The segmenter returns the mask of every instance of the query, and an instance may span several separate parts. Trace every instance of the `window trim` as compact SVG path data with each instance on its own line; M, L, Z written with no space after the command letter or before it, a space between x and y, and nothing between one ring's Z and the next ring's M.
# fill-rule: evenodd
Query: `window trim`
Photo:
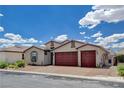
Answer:
M37 62L38 56L38 52L37 51L32 51L30 54L30 58L31 62ZM37 53L36 54L36 61L32 61L32 56L33 52Z

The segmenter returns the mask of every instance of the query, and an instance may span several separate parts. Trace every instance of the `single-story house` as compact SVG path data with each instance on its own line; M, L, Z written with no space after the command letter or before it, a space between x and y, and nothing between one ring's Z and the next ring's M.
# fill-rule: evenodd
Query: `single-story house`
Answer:
M100 46L83 42L74 40L67 40L64 42L59 43L55 41L51 41L45 44L48 47L46 48L38 47L34 46L28 47L20 46L16 46L0 49L0 60L1 60L12 63L18 60L22 60L23 58L27 64L38 65L51 65L51 64L59 66L71 66L88 67L95 67L103 65L109 65L109 57L110 53L104 48Z
M108 51L105 51L107 50L103 48L103 47L91 44L81 42L73 40L72 40L64 44L62 44L62 45L55 48L53 54L54 52L53 57L53 63L54 65L63 66L74 66L89 67L96 67L102 65L107 65L108 63Z
M5 61L6 62L13 63L17 61L18 60L23 60L24 59L24 55L23 51L29 48L27 47L23 47L25 46L21 47L23 46L15 46L11 47L5 48L0 49L0 61Z

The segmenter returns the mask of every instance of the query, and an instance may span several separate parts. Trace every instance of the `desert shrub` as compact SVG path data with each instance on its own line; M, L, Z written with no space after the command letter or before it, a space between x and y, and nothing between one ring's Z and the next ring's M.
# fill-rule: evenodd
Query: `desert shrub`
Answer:
M13 63L14 64L10 64L9 63L8 68L12 68L17 69L19 67L17 65Z
M3 69L8 67L8 63L3 61L0 61L0 69Z
M25 65L26 65L24 60L17 60L19 61L15 61L17 62L15 63L17 67L25 67Z
M124 64L124 55L119 55L118 54L117 59L119 62L123 62Z
M118 73L120 76L124 76L124 65L120 64L122 65L118 65L117 67Z

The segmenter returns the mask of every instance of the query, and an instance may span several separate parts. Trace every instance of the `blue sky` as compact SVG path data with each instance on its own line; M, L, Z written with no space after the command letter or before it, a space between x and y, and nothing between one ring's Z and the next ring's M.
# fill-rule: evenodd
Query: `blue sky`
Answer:
M38 41L39 42L27 42L25 41L26 44L35 44L35 43L39 44L44 43L52 39L58 40L59 38L63 39L73 39L80 40L93 43L98 44L104 43L104 41L100 43L100 40L99 42L95 42L96 39L100 37L108 39L109 38L113 37L114 38L118 38L120 34L122 38L117 39L110 42L111 44L101 44L106 47L112 48L113 44L121 44L122 47L119 47L120 48L124 48L124 34L123 36L124 30L123 31L124 21L124 16L119 16L118 18L119 13L123 13L124 7L116 6L111 7L107 6L107 8L116 9L121 9L123 11L118 11L117 10L118 14L117 16L115 15L116 11L106 10L102 11L101 13L100 9L106 9L105 7L99 8L98 6L93 9L93 6L81 5L83 6L35 6L31 6L27 5L29 6L0 6L0 13L4 15L0 17L0 27L4 28L0 33L0 40L7 39L15 39L11 37L13 36L11 35L20 35L21 37L22 38L27 40L31 38ZM102 34L102 36L92 37L94 34L98 33L98 32ZM10 42L9 41L9 45L14 44L23 44L21 43L15 42L10 44ZM86 16L88 12L94 12L89 14L90 18L86 17ZM98 15L96 19L91 17L96 15L97 14ZM2 42L4 43L0 43L1 46L5 45L6 42ZM113 34L117 34L118 37L114 37ZM103 13L108 15L101 16L101 14ZM97 9L100 14L96 13ZM95 26L90 28L90 26L93 26L94 24ZM113 18L117 20L113 21ZM84 34L80 34L81 31ZM88 38L84 37L89 37L89 40ZM119 48L118 47L116 47L113 48ZM78 21L82 20L81 21L81 22ZM108 16L110 17L105 17Z

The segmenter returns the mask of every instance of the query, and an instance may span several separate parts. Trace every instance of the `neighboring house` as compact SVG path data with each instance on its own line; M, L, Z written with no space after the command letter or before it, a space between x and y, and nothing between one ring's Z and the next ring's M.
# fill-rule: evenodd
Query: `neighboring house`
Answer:
M0 49L0 61L5 61L6 62L13 63L17 61L17 60L21 60L24 59L24 55L23 51L27 49L29 47L19 46L15 46L11 47L5 48Z
M49 50L47 50L37 47L33 46L29 48L24 51L24 54L25 58L24 59L26 63L27 61L27 64L36 65L48 65L52 64L51 61L51 54Z
M107 50L109 51L108 58L108 64L110 65L114 65L116 63L117 65L117 62L116 53L115 53L110 49Z
M103 47L91 44L89 44L73 40L71 41L70 41L54 49L54 54L53 63L54 65L65 66L75 66L90 67L94 67L98 66L102 64L107 64L108 62L108 51L106 51Z
M124 55L124 49L122 49L118 51L117 54L118 55Z

